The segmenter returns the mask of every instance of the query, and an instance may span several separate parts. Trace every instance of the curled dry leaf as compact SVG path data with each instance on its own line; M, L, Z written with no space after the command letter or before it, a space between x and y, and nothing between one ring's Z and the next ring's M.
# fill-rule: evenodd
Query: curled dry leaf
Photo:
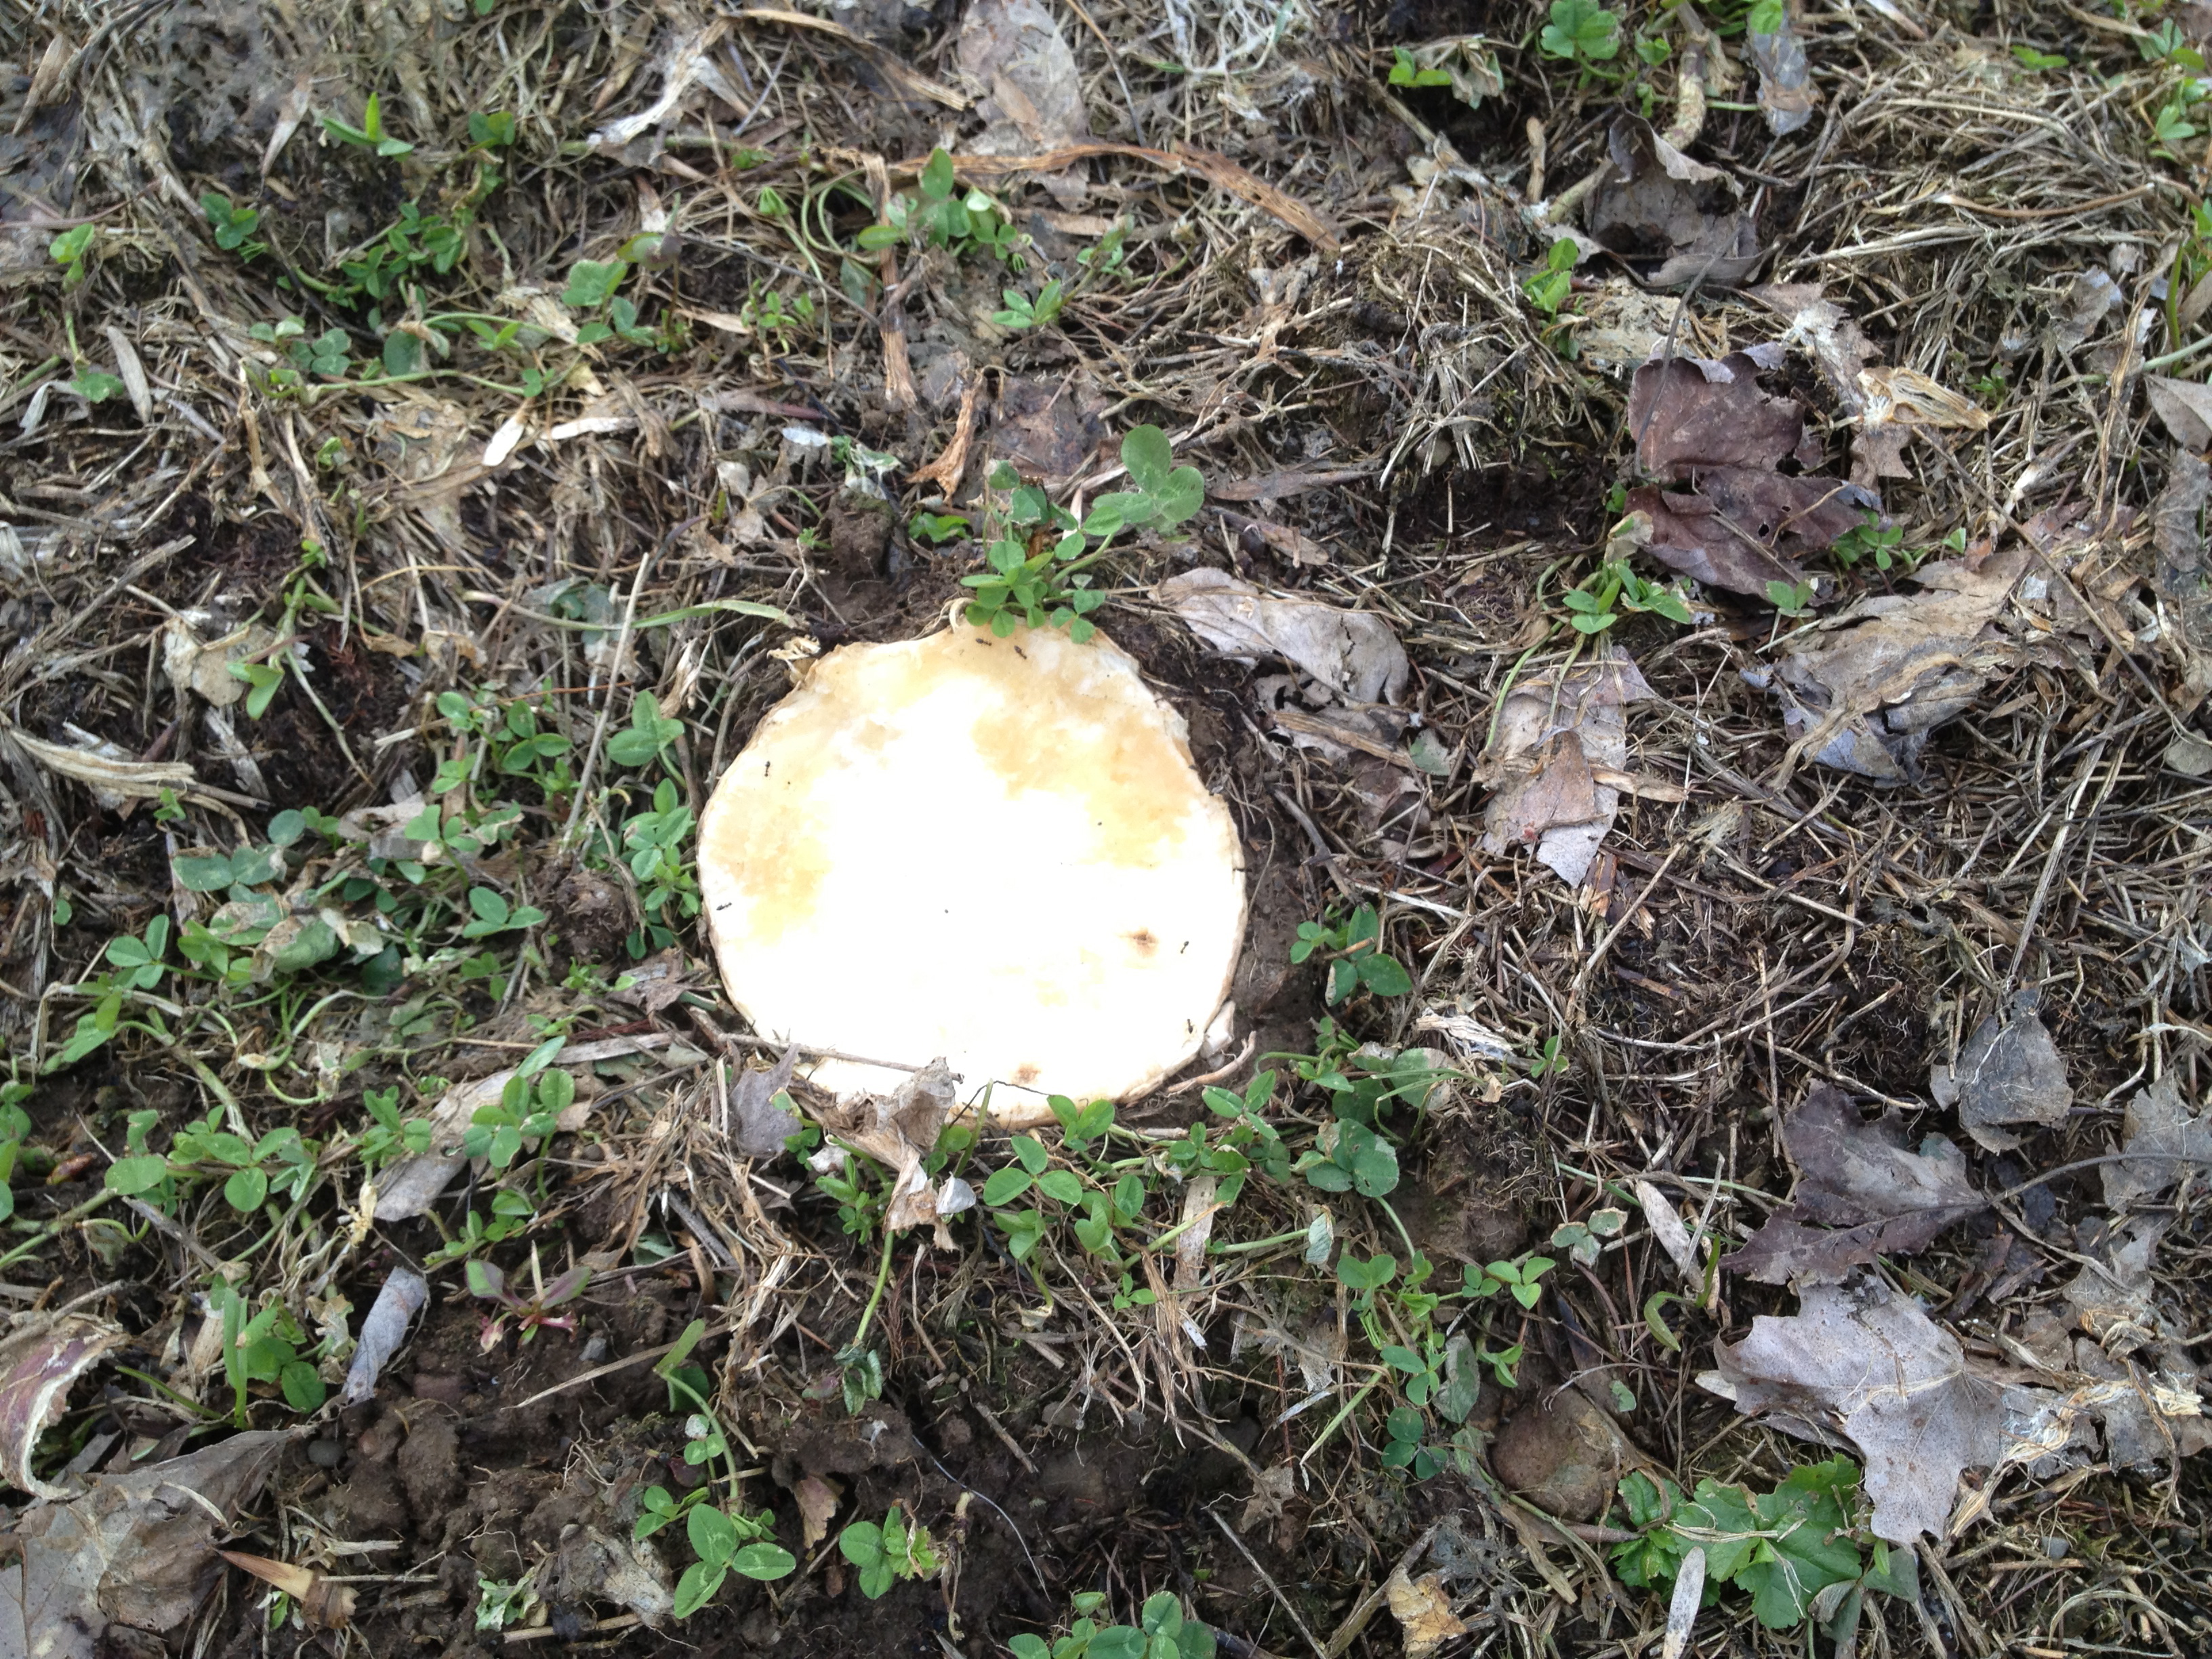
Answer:
M1777 669L1747 672L1746 680L1781 696L1786 727L1805 756L1818 763L1892 784L1907 782L1930 732L1969 708L1988 676L2012 657L2014 647L1992 628L2025 568L2030 551L2025 544L1977 561L1956 560L1922 567L1914 575L1919 592L1871 595L1801 635Z
M1625 114L1615 118L1607 134L1611 163L1591 195L1586 221L1589 236L1607 250L1633 262L1642 280L1655 287L1672 287L1698 282L1706 288L1735 286L1749 276L1765 256L1757 245L1754 222L1735 206L1736 186L1726 174L1689 159L1640 118Z
M2125 1161L2105 1165L2101 1174L2106 1205L2115 1210L2160 1196L2181 1182L2201 1182L2212 1174L2212 1114L2191 1115L2182 1098L2176 1075L2170 1072L2136 1093L2127 1105L2124 1123Z
M1630 493L1628 538L1658 560L1705 585L1765 599L1774 581L1793 586L1805 578L1798 560L1820 551L1859 525L1879 499L1855 484L1808 473L1784 474L1775 469L1787 459L1809 467L1820 459L1819 441L1808 434L1800 403L1762 391L1757 376L1781 364L1783 347L1768 343L1715 360L1669 356L1639 367L1632 385L1629 419L1642 469L1662 480L1694 479L1696 489L1688 492L1641 488Z
M337 1629L349 1622L356 1603L356 1593L350 1586L336 1583L315 1570L256 1555L220 1549L216 1553L224 1560L293 1598L308 1624L325 1629Z
M1758 103L1771 131L1779 137L1797 131L1810 122L1816 97L1810 82L1809 65L1802 41L1794 30L1786 6L1782 14L1782 27L1773 33L1753 33L1747 35L1750 54L1759 72Z
M422 1274L403 1265L390 1270L363 1323L342 1393L341 1405L358 1405L373 1397L383 1369L402 1345L414 1315L428 1304L428 1287Z
M776 1103L791 1081L798 1052L796 1047L788 1047L775 1066L766 1072L748 1068L738 1073L729 1086L729 1129L733 1150L744 1157L770 1158L782 1152L786 1139L804 1127L796 1113Z
M803 1475L794 1491L802 1521L803 1547L811 1550L827 1537L830 1523L836 1515L842 1491L835 1482L817 1474Z
M1571 885L1583 881L1618 811L1619 789L1597 777L1600 770L1620 775L1627 759L1626 704L1654 696L1632 659L1616 647L1601 644L1599 661L1537 674L1510 692L1498 714L1496 733L1475 774L1496 791L1486 811L1484 847L1495 854L1522 845Z
M615 1536L587 1522L568 1528L540 1576L542 1592L549 1604L573 1606L604 1601L625 1607L648 1627L658 1627L673 1608L673 1593L657 1554L650 1546L626 1535Z
M222 1569L210 1544L217 1531L228 1531L262 1486L290 1437L283 1431L249 1431L179 1457L94 1479L90 1491L68 1503L37 1503L16 1520L17 1557L0 1569L0 1659L95 1659L110 1623L158 1634L188 1619Z
M1775 312L1789 324L1781 343L1802 345L1813 357L1839 404L1854 426L1850 482L1872 491L1881 478L1910 477L1902 455L1911 428L1891 419L1869 426L1869 392L1862 377L1876 352L1849 314L1815 284L1771 284L1745 291Z
M1948 1228L1984 1207L1985 1201L1968 1179L1965 1158L1951 1142L1930 1136L1917 1152L1906 1147L1902 1115L1893 1109L1874 1121L1863 1121L1850 1096L1821 1083L1784 1119L1780 1134L1800 1176L1790 1205L1772 1214L1744 1247L1723 1260L1723 1266L1767 1284L1841 1277L1847 1269L1884 1255L1907 1255L1925 1248Z
M1386 1583L1386 1596L1391 1613L1401 1626L1406 1659L1429 1659L1444 1643L1466 1633L1468 1627L1452 1613L1449 1597L1444 1589L1442 1573L1431 1572L1417 1580L1410 1578L1403 1564L1395 1566Z
M43 1482L32 1469L32 1456L40 1436L62 1416L70 1389L81 1375L127 1336L120 1328L83 1314L58 1316L33 1315L27 1318L0 1345L0 1481L50 1500L67 1499L70 1490Z
M1396 702L1405 688L1411 669L1405 651L1388 623L1380 617L1298 597L1270 595L1229 573L1201 567L1160 583L1156 594L1192 631L1224 654L1247 662L1267 656L1285 659L1338 696L1357 702Z
M2031 1009L2016 1009L2009 1022L1993 1013L1979 1023L1952 1066L1937 1065L1931 1072L1930 1089L1939 1103L1957 1106L1960 1124L1986 1151L2008 1151L2020 1146L2022 1137L2000 1126L2027 1123L2050 1128L2063 1122L2074 1100L2063 1062L2045 1027Z
M258 623L249 623L210 641L202 641L185 617L172 615L165 625L162 636L163 672L179 699L190 690L216 708L228 708L244 697L250 690L249 683L231 672L232 665L261 659L277 639L273 631Z
M957 1098L956 1079L940 1058L915 1073L892 1095L866 1095L818 1113L825 1133L887 1165L895 1175L884 1222L888 1231L896 1231L939 1219L938 1206L924 1164ZM832 1144L816 1155L817 1162L842 1156L841 1149Z

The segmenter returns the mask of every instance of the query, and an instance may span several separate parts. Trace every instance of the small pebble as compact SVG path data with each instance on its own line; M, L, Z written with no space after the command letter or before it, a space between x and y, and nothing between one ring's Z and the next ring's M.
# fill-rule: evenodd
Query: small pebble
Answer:
M307 1448L307 1456L311 1463L319 1468L328 1469L336 1468L341 1461L343 1448L338 1441L332 1439L317 1439L310 1443Z
M607 1356L610 1345L604 1333L594 1333L587 1341L582 1352L582 1362L587 1365L594 1365L604 1362Z
M2047 1556L2053 1560L2063 1559L2068 1553L2069 1546L2067 1540L2058 1536L2048 1536L2043 1541L2043 1547Z

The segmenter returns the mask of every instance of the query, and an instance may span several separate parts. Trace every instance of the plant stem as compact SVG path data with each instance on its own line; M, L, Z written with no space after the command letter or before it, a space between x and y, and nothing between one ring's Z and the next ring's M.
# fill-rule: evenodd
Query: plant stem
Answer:
M1324 1427L1299 1461L1302 1465L1312 1457L1328 1441L1335 1431L1383 1380L1384 1372L1372 1378L1357 1392Z
M104 1189L92 1197L41 1226L29 1239L0 1256L0 1268L4 1268L33 1252L53 1236L103 1207L117 1195L112 1191Z
M855 1350L860 1348L886 1288L890 1273L895 1236L886 1222L884 1229L884 1246L878 1271L872 1293L849 1346Z

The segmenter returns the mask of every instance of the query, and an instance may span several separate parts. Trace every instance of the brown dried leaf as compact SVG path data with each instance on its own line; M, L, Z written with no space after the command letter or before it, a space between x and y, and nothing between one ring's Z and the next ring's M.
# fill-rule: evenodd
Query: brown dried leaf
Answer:
M1019 154L1079 143L1091 137L1078 64L1053 13L1036 0L975 0L963 12L956 47L959 68L985 94L976 109L988 125L967 147L984 155ZM1045 179L1048 188L1067 206L1079 205L1086 194L1081 172L1072 167Z
M1107 434L1097 411L1102 402L1085 376L1073 381L1005 376L990 441L990 452L1027 477L1042 478L1049 484L1071 479L1085 469Z
M2212 386L2159 375L2145 375L2144 383L2149 404L2175 441L2188 449L2200 452L2212 447Z
M1803 569L1732 526L1712 501L1694 492L1666 492L1650 485L1630 491L1626 502L1631 513L1643 517L1636 538L1653 558L1706 586L1764 598L1770 581L1797 582L1805 579Z
M789 1085L798 1054L795 1047L788 1048L775 1066L764 1072L748 1068L738 1073L731 1085L729 1117L732 1149L743 1157L772 1158L783 1151L786 1139L804 1127L797 1114L775 1103Z
M110 1623L156 1633L172 1629L191 1615L222 1569L210 1543L218 1528L227 1531L261 1487L290 1437L283 1431L248 1431L186 1455L94 1480L91 1491L67 1504L36 1504L15 1523L19 1557L0 1568L0 1659L94 1659Z
M71 1491L41 1481L32 1470L32 1455L40 1436L62 1416L70 1388L82 1373L127 1336L121 1328L88 1316L74 1314L58 1317L32 1316L0 1344L0 1481L56 1502L71 1497Z
M2212 1171L2212 1114L2191 1115L2182 1098L2175 1074L2170 1072L2141 1091L2128 1103L2124 1122L2125 1139L2122 1149L2130 1161L2105 1165L2101 1173L2106 1206L2118 1210L2141 1200L2157 1198L2184 1180L2199 1180Z
M1932 1136L1917 1153L1905 1146L1902 1115L1893 1109L1871 1123L1862 1119L1851 1098L1827 1084L1817 1085L1782 1125L1782 1141L1801 1175L1790 1206L1775 1213L1742 1249L1723 1261L1723 1266L1770 1285L1811 1278L1838 1278L1849 1267L1872 1261L1879 1254L1910 1254L1927 1247L1941 1232L1985 1206L1984 1198L1971 1186L1962 1153L1949 1141Z
M1304 597L1272 595L1226 572L1202 567L1168 579L1156 589L1157 597L1209 646L1233 658L1283 657L1340 697L1360 703L1395 702L1403 691L1411 669L1406 653L1387 620L1370 612L1348 611Z
M244 1553L217 1550L220 1558L295 1600L307 1624L333 1630L349 1623L356 1605L356 1594L349 1585L336 1583L313 1569Z
M1586 877L1617 811L1620 791L1600 775L1620 775L1627 764L1625 704L1654 696L1632 659L1616 647L1601 644L1600 660L1573 668L1545 671L1513 689L1500 708L1495 733L1476 770L1477 779L1497 790L1486 811L1484 847L1495 854L1527 843L1533 831L1534 856L1572 886ZM1590 811L1580 819L1559 816L1580 809L1586 782Z
M810 1550L827 1536L830 1521L835 1517L842 1491L836 1483L822 1476L809 1474L802 1478L794 1490L802 1520L803 1547Z
M2044 1025L2033 1012L2021 1011L2008 1023L1995 1013L1984 1018L1968 1039L1954 1066L1937 1065L1931 1073L1930 1089L1940 1104L1957 1103L1960 1124L1986 1151L2006 1151L2019 1146L2021 1137L1997 1126L2028 1122L2049 1128L2063 1122L2074 1100L2063 1060Z
M1758 386L1758 374L1780 367L1782 349L1771 344L1753 347L1718 361L1677 356L1644 364L1633 376L1628 410L1629 428L1636 435L1638 465L1647 474L1664 479L1683 479L1699 469L1720 467L1771 468L1796 451L1803 436L1803 408L1795 398L1769 395Z
M1591 196L1586 222L1590 237L1607 250L1650 266L1642 279L1658 287L1697 282L1705 286L1733 286L1748 276L1762 258L1752 219L1733 209L1734 184L1725 174L1688 159L1640 118L1623 114L1608 130L1608 152L1613 163Z
M836 1139L815 1155L817 1170L831 1167L842 1152L836 1141L844 1141L891 1169L895 1176L884 1221L888 1231L896 1231L939 1219L939 1206L924 1165L958 1096L955 1078L941 1058L918 1071L890 1097L869 1095L818 1113L825 1131Z
M2012 657L2013 647L1990 629L2025 568L2030 549L2020 545L1978 561L1957 560L1922 567L1913 576L1920 592L1869 596L1804 634L1777 670L1747 674L1746 678L1778 691L1784 702L1785 726L1812 761L1890 783L1905 782L1929 732L1968 708L1988 674Z
M1993 1467L2027 1445L2045 1449L2035 1436L2058 1396L2002 1383L1975 1373L1955 1336L1935 1323L1914 1300L1892 1293L1879 1279L1863 1277L1849 1285L1808 1285L1794 1317L1758 1316L1743 1342L1716 1345L1717 1371L1699 1377L1700 1385L1733 1401L1740 1413L1767 1415L1776 1428L1830 1445L1841 1434L1863 1455L1875 1534L1895 1543L1910 1544L1923 1532L1942 1537L1961 1471Z
M1385 1584L1389 1607L1402 1629L1405 1659L1427 1659L1446 1642L1466 1633L1468 1627L1454 1614L1440 1573L1431 1572L1417 1581L1410 1579L1403 1565L1395 1567Z

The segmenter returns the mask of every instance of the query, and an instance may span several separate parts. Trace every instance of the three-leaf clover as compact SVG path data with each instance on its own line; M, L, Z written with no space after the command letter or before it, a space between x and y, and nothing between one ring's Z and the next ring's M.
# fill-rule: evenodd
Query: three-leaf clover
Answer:
M1589 0L1553 0L1547 22L1541 32L1539 46L1547 56L1586 63L1608 61L1619 52L1620 27L1618 16Z
M629 727L613 735L607 743L607 755L614 763L628 768L648 765L684 733L683 722L661 715L657 698L652 692L641 692L634 703Z
M737 1522L726 1512L703 1504L691 1510L687 1519L687 1534L698 1559L679 1577L672 1609L678 1618L687 1618L712 1599L731 1571L759 1580L775 1580L787 1576L797 1564L791 1553L771 1541L745 1541Z

